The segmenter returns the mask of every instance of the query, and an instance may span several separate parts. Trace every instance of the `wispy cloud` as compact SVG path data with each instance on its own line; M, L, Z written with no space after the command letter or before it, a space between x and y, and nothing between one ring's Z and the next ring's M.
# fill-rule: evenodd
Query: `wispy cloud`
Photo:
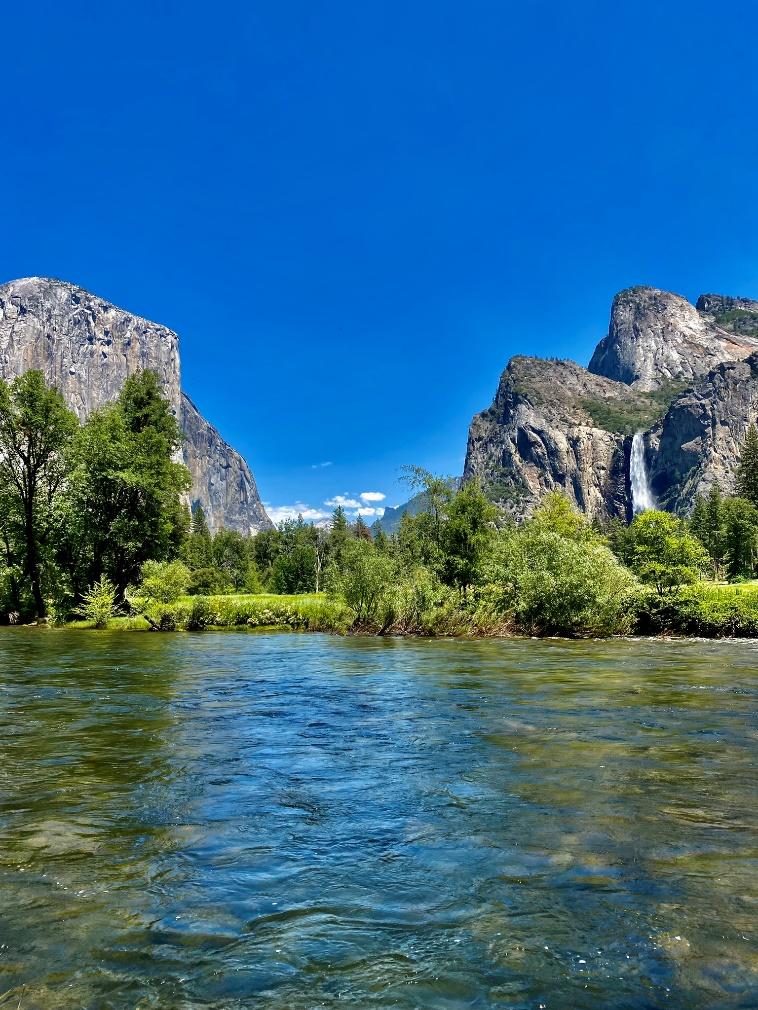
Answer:
M344 495L336 495L331 498L324 501L324 505L333 508L339 507L340 506L345 509L356 509L361 506L361 502L345 493Z
M326 461L319 463L311 465L311 469L315 470L330 467L333 465L333 461Z
M307 522L313 522L317 525L331 518L331 512L320 508L315 508L305 503L299 502L291 505L271 505L264 502L267 513L275 525L286 520L295 519L300 515Z
M276 525L285 520L296 519L299 515L307 522L311 522L317 525L326 525L331 519L335 508L342 507L348 519L355 520L360 516L365 519L381 518L386 508L377 504L387 498L384 493L376 491L365 491L356 495L346 491L342 494L337 494L325 500L321 506L314 506L298 500L293 504L277 505L265 504L268 515ZM332 465L327 462L312 466L315 469Z

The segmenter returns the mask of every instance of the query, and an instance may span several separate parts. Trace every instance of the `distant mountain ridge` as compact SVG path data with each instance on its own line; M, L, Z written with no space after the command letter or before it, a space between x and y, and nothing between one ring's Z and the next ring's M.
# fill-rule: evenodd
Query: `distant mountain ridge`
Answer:
M0 376L9 380L32 368L43 371L47 382L60 390L69 407L82 419L117 396L127 377L144 368L156 371L184 435L182 459L192 474L192 502L203 507L211 529L225 527L249 534L272 526L260 500L253 475L243 457L229 446L181 390L179 339L174 331L118 308L107 301L69 282L32 276L0 285Z
M511 359L501 377L492 405L471 420L463 480L478 478L501 508L516 515L528 515L549 491L563 491L590 519L629 518L633 507L629 470L632 435L642 431L653 493L662 507L687 513L696 495L706 493L714 483L727 493L732 489L741 440L758 407L758 300L721 295L702 295L694 306L681 296L646 286L625 289L613 298L608 333L598 344L587 368L570 361L550 361L520 356Z

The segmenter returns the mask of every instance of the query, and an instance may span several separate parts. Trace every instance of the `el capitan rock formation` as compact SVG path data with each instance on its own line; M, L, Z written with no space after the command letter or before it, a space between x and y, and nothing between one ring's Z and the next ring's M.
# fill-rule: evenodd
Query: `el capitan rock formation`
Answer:
M129 313L71 283L34 276L0 285L0 376L10 379L30 369L43 370L47 383L59 388L69 406L81 419L116 397L128 375L145 368L155 371L184 433L182 457L192 476L191 500L204 508L211 529L226 527L245 533L256 532L271 525L259 497L253 476L243 457L227 444L181 390L178 337L172 330Z
M608 334L600 341L586 369L573 362L513 357L502 376L491 408L473 417L469 434L463 479L478 478L503 509L519 516L529 514L549 490L563 491L590 519L629 518L632 512L629 461L633 434L642 432L652 489L661 507L686 514L697 496L716 484L725 492L733 490L735 470L745 429L758 413L758 301L705 294L693 305L678 295L647 287L634 287L621 292L613 300Z

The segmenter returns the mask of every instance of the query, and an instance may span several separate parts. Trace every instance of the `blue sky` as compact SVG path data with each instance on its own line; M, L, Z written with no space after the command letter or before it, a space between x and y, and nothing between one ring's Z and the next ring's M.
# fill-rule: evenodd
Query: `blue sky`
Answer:
M279 509L305 503L315 516L341 496L367 511L405 499L398 468L412 462L444 474L460 473L470 416L490 403L500 373L512 353L566 356L585 362L606 327L612 293L633 283L648 283L693 297L705 290L758 296L758 76L754 68L758 9L751 3L445 2L172 3L165 0L121 5L71 2L5 6L3 24L0 280L35 274L68 279L180 332L185 389L254 468L263 499Z

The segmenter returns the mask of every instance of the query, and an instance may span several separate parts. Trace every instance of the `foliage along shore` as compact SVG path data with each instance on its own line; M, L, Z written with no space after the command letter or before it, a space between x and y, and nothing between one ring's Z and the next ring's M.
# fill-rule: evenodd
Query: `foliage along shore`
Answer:
M375 624L356 625L350 608L324 595L279 596L263 594L186 597L165 609L163 622L156 628L142 615L107 617L97 623L99 629L147 632L157 630L193 631L211 630L272 629L339 634L477 638L498 637L523 637L526 633L508 619L498 616L475 625L467 614L437 614L436 619L415 627L399 623L384 629ZM758 637L758 585L726 586L704 583L661 600L653 590L641 595L635 625L624 637L747 638ZM82 618L64 623L64 628L78 630L95 629L96 621ZM556 630L550 637L567 637Z
M518 524L503 516L475 481L460 486L409 467L409 484L424 493L426 511L404 517L396 535L373 534L359 516L352 524L340 507L326 528L293 519L249 538L228 529L210 533L201 508L192 512L182 503L190 482L186 469L174 461L181 435L155 376L147 372L130 377L116 401L80 423L39 372L29 372L9 384L0 381L0 611L8 623L46 622L107 628L117 619L122 627L169 631L221 627L284 627L345 633L474 636L521 635L591 637L634 634L758 636L758 589L748 583L758 572L758 433L753 425L746 434L736 480L737 495L724 498L716 488L696 505L688 520L654 509L635 516L631 523L590 524L561 494L548 495L534 515Z

